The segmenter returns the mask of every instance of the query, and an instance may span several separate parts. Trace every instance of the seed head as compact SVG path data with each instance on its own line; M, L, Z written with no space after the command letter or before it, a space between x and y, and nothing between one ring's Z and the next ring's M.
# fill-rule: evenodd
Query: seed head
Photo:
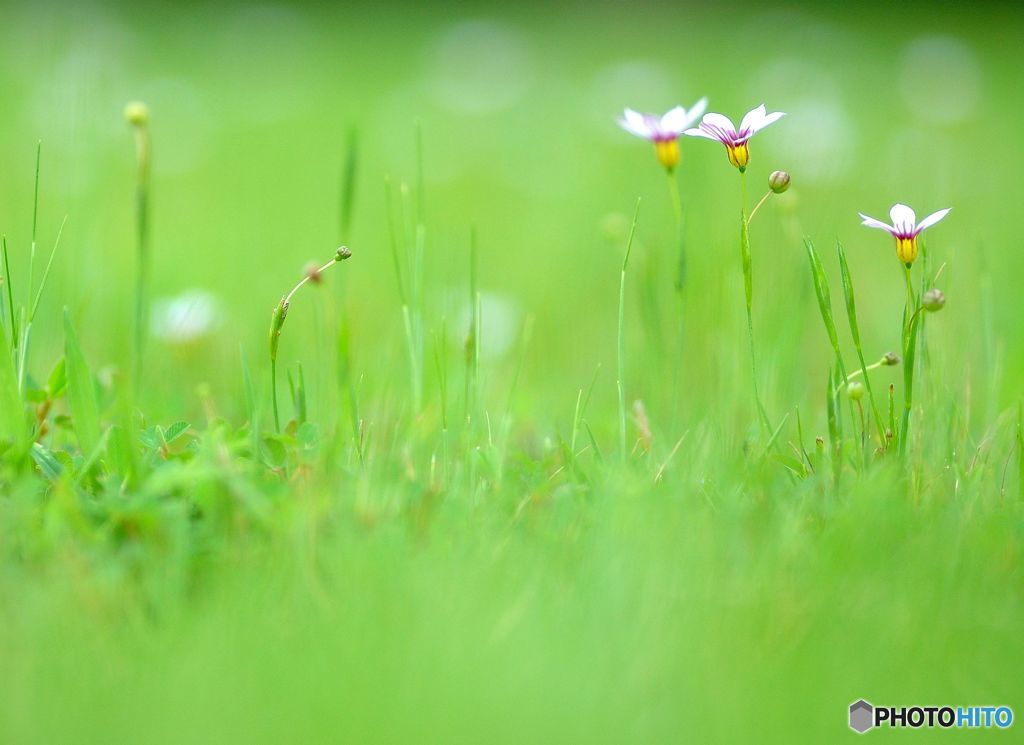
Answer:
M944 294L938 289L933 288L925 292L922 298L922 307L929 312L936 312L940 310L944 307L946 300Z
M771 191L779 195L789 189L791 179L790 174L784 171L775 171L771 173L768 181Z
M147 125L149 120L149 108L143 102L135 101L126 105L124 111L124 116L127 122L134 127L143 127Z
M854 401L858 401L861 400L864 394L864 384L858 381L852 381L847 386L847 393L850 399Z
M341 246L336 250L335 259L337 261L343 261L351 257L352 253L350 249L346 246Z
M901 362L901 358L896 353L892 352L888 352L882 357L881 364L884 366L896 366Z

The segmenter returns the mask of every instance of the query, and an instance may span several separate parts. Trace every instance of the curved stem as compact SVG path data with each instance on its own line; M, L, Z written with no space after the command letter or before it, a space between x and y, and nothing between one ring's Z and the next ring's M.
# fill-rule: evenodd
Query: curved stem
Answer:
M329 268L351 255L343 246L330 261L313 271L308 272L275 307L272 316L270 332L270 345L269 350L271 366L271 388L275 430L280 433L280 423L277 386L277 354L280 335L284 325L293 296L314 277L318 277Z
M749 347L751 360L751 368L755 400L761 424L770 437L772 428L760 395L757 373L756 355L754 342L752 312L752 260L749 239L749 220L746 213L747 193L745 172L741 171L741 238L740 242L742 266L743 270L746 315Z
M760 208L771 196L775 192L769 190L759 201L755 206L751 212L747 220L748 224L753 220L756 214Z

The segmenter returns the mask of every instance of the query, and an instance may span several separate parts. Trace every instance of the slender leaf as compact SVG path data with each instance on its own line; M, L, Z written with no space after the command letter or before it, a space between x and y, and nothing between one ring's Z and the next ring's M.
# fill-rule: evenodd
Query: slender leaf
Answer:
M69 311L65 309L64 317L65 335L65 359L67 382L67 397L81 451L85 454L90 454L96 449L100 441L100 426L99 409L93 377L81 348Z
M20 443L26 437L24 411L21 398L19 394L17 373L14 363L6 329L0 324L0 439L11 439Z
M863 353L857 316L853 282L849 269L844 249L841 242L837 241L837 250L840 266L844 295L851 334L861 367L862 374L868 393L870 405L882 445L884 446L884 426L877 407L865 358Z
M823 320L830 343L836 356L838 366L844 383L846 378L846 373L839 345L838 336L832 312L831 301L828 279L819 256L810 239L805 239L805 244L812 273L820 313Z

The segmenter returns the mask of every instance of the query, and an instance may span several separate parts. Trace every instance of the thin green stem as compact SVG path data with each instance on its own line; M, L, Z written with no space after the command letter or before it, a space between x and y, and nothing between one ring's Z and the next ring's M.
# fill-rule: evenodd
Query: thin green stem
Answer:
M617 385L619 416L619 443L621 456L624 461L627 457L626 436L626 409L624 380L625 382L625 300L626 272L639 215L640 199L638 198L623 260L620 273L617 339Z
M901 427L899 445L901 455L905 454L909 438L910 421L913 399L913 389L916 360L917 329L919 320L916 310L917 303L914 293L910 265L904 265L904 272L907 294L907 303L904 318L908 321L903 329L904 345L904 408Z
M769 436L773 431L760 395L758 381L752 317L752 260L749 239L749 222L746 212L747 197L746 178L745 173L741 172L740 176L741 184L741 238L740 242L742 267L744 276L744 282L745 304L752 377L754 394L760 422Z
M842 388L849 385L857 377L884 366L888 366L893 365L884 358L872 364L863 366L852 371L845 379L842 385L835 390L836 396L840 393Z
M756 214L760 208L771 196L774 192L770 189L759 201L755 206L751 212L747 220L749 226Z
M277 363L276 358L271 358L271 381L272 403L275 431L281 433L280 421L277 388Z
M4 283L6 286L8 306L10 316L11 332L10 336L11 340L12 348L17 349L18 337L17 321L13 299L13 291L6 236L3 236L0 242L0 247L2 247L4 268Z
M27 295L27 302L26 307L31 307L32 299L32 289L34 282L34 272L37 238L40 178L41 148L41 140L37 144L37 150L35 170L33 213L30 254L28 274Z
M685 343L684 292L688 270L688 263L684 238L684 216L679 185L674 170L666 169L670 201L672 205L675 222L676 238L678 250L675 283L676 305L676 345L672 376L671 431L675 431L679 400Z
M142 379L147 311L147 295L149 268L149 204L150 198L149 181L151 144L147 125L143 124L134 126L134 133L137 162L137 178L135 196L136 242L136 276L134 322L133 368L133 394L138 397Z
M681 196L678 181L673 170L666 169L670 201L672 206L675 221L676 237L678 251L675 287L677 292L681 292L685 285L687 270L687 260L683 238L683 210Z
M351 253L347 247L339 247L333 259L320 267L307 273L275 307L273 311L269 335L269 353L271 365L271 389L275 428L277 432L281 432L280 423L277 384L277 357L281 333L290 308L291 302L298 290L315 278L319 280L321 275L332 266L350 257Z

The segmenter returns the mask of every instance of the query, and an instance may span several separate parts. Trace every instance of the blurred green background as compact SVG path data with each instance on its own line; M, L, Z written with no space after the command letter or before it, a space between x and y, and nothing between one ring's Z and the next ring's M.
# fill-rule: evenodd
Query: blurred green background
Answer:
M153 295L168 298L197 287L218 298L220 324L189 344L152 336L143 408L153 422L201 417L200 384L209 384L216 409L239 422L244 416L239 346L244 348L266 390L265 343L271 309L311 259L326 260L343 241L356 255L294 304L281 352L284 365L304 361L315 397L314 421L335 421L333 321L342 310L352 319L352 358L368 423L386 433L408 400L401 317L388 240L384 179L416 187L416 128L423 137L428 348L442 337L453 366L463 351L471 229L479 233L485 399L500 414L511 391L525 326L533 329L512 401L523 472L494 510L449 496L427 536L393 503L420 486L365 480L297 495L297 507L265 543L193 542L188 514L168 504L158 547L126 547L109 564L100 544L68 545L60 498L39 522L14 493L3 527L30 522L50 563L9 564L0 575L3 730L12 742L669 741L833 741L847 735L844 707L860 696L904 704L1021 704L1021 511L996 499L1005 449L987 451L998 417L1021 399L1019 204L1022 10L1013 4L562 4L24 4L0 8L0 230L8 236L15 278L27 268L36 141L42 140L39 249L46 256L65 214L68 220L33 342L32 372L43 377L61 350L61 305L71 307L90 361L104 376L128 360L132 309L134 148L121 109L138 98L153 111ZM807 444L825 429L821 392L831 358L816 307L801 238L814 238L832 275L835 308L841 304L833 241L843 240L854 275L867 357L898 349L904 290L891 238L859 226L858 211L883 219L894 202L953 213L927 236L949 305L928 327L931 360L925 388L935 443L978 447L982 476L932 460L924 506L892 498L902 481L890 464L838 496L817 480L795 485L751 467L739 454L752 424L738 247L739 179L717 144L685 138L680 169L689 262L683 391L675 414L665 369L672 348L672 208L652 148L615 125L623 106L660 112L703 97L735 120L759 103L789 115L753 139L749 192L759 198L772 169L790 170L794 188L764 206L753 226L756 332L767 407L776 418L801 407ZM599 437L614 433L616 309L619 265L636 198L642 210L627 292L628 398L644 400L657 432L691 430L671 493L616 474L592 494L549 484L543 445L569 428L577 395L599 369L591 411ZM346 235L339 225L343 166L352 141L358 152L354 220ZM386 467L398 471L400 446L381 438ZM436 420L436 389L428 362L428 404ZM547 498L537 513L524 496Z
M384 217L384 178L414 184L416 121L422 124L428 236L426 276L429 330L462 322L470 226L479 230L481 287L495 301L484 312L494 377L515 367L507 355L525 318L536 319L523 387L537 397L522 412L557 410L570 417L575 390L588 383L598 363L607 371L597 393L613 401L615 297L624 233L636 197L643 197L636 276L649 259L671 265L671 212L663 178L648 146L614 124L624 105L658 112L708 96L711 108L737 119L760 102L790 115L754 140L750 198L757 199L771 169L791 171L795 187L760 214L753 233L757 327L771 409L810 402L827 365L800 238L809 234L829 260L836 236L845 242L859 289L868 357L896 348L903 288L889 239L859 226L858 211L884 218L892 202L905 201L924 214L951 205L954 214L931 234L953 312L935 326L942 363L956 372L949 385L992 391L998 398L984 414L1013 399L1003 370L1019 367L1017 284L1024 257L1014 250L1021 146L1011 127L1021 107L1015 49L1022 17L1014 6L980 5L969 14L938 6L858 6L857 11L812 5L633 7L589 3L556 7L228 5L24 5L4 8L0 43L5 114L0 121L0 225L11 242L16 275L27 255L36 139L43 141L40 241L47 251L64 214L69 218L39 336L35 359L47 366L57 343L60 304L71 305L96 363L126 360L133 260L132 223L133 143L120 114L125 101L140 99L151 105L154 143L154 294L171 296L193 287L213 291L222 302L224 323L201 351L157 346L175 376L152 375L148 405L157 418L195 408L194 383L209 381L229 414L240 410L239 341L261 363L270 310L310 258L325 258L343 240L357 255L342 271L353 328L355 365L367 388L402 385L401 321ZM686 138L681 169L690 259L687 409L699 416L716 396L716 372L745 365L736 234L738 179L717 144ZM350 131L358 131L358 186L351 234L339 235L341 172ZM315 313L294 312L283 359L314 365ZM646 353L637 302L630 305L630 349ZM637 380L639 397L652 397L650 380ZM629 288L634 301L648 287L636 278ZM663 313L672 311L666 270Z

